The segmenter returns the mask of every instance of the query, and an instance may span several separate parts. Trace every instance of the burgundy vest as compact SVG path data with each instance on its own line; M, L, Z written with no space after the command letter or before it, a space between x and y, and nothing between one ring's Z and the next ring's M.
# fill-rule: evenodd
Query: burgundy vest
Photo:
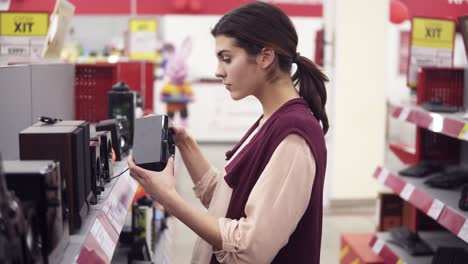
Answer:
M305 100L298 98L289 101L280 107L265 123L251 140L225 168L226 172L225 181L234 190L227 210L226 217L232 219L239 219L245 216L244 210L251 191L275 150L282 140L291 133L295 133L303 137L309 146L315 158L316 164L316 169L312 192L308 207L299 222L295 230L290 237L288 242L277 254L271 263L295 263L320 264L321 235L322 227L322 206L323 188L327 154L324 136L321 126L311 112ZM228 161L254 130L258 127L260 118L248 131L237 145L225 154ZM211 263L218 263L213 254Z

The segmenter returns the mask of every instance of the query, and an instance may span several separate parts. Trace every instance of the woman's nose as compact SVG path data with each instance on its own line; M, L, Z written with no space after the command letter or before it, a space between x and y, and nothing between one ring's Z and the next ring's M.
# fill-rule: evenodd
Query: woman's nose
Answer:
M215 76L219 78L223 78L225 76L225 72L223 71L219 65L218 65L215 72Z

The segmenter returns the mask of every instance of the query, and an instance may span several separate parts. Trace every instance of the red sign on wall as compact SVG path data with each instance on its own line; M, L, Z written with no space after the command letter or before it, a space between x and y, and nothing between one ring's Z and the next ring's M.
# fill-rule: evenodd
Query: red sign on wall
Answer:
M122 15L127 15L131 13L130 6L130 0L67 0L71 3L76 6L75 14L99 14ZM43 12L47 12L51 13L55 5L56 0L25 0L19 1L15 0L11 2L9 11L26 11Z
M137 5L137 14L194 14L217 15L221 15L235 8L252 1L253 0L231 0L227 1L213 0L180 0L166 1L144 0L138 0ZM288 15L293 16L322 17L322 0L303 0L299 1L295 0L265 0L263 1L273 3L283 9Z
M454 18L468 14L468 0L405 0L399 0L406 5L409 11L410 18L416 16L421 17L446 18Z

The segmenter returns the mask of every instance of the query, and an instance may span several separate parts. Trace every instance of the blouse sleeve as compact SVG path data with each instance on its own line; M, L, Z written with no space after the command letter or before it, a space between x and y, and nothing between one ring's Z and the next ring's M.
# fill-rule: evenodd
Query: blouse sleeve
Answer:
M211 167L202 177L195 185L193 188L195 195L201 202L205 208L208 208L210 204L217 183L221 176L220 172L215 168Z
M269 162L260 176L250 195L245 208L246 217L238 220L223 218L218 219L223 245L221 250L214 249L214 253L219 263L270 263L282 247L286 245L291 235L308 207L315 176L316 167L315 160L309 146L302 137L296 134L290 134L282 141L274 152Z

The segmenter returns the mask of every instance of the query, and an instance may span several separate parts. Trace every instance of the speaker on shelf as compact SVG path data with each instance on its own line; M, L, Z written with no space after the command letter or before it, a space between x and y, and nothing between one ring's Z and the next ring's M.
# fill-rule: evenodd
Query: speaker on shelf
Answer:
M13 160L11 161L4 161L4 171L8 189L14 191L21 201L23 213L29 225L28 236L30 250L33 256L39 256L40 260L36 263L56 263L68 243L69 234L68 227L68 221L63 218L61 184L61 178L59 166L57 163L51 160L45 161L25 161Z
M122 160L123 156L124 155L122 151L121 140L119 125L118 121L115 119L106 119L108 120L103 120L99 122L96 126L96 131L110 131L112 140L112 146L115 153L116 159L118 161Z
M33 256L31 251L30 251L26 242L27 230L30 230L22 211L21 203L13 193L7 189L7 186L3 171L3 164L1 154L0 156L0 227L0 263L31 263L36 262L38 256Z
M134 91L131 91L130 87L123 81L114 85L108 93L108 118L115 118L121 116L125 116L129 124L130 138L129 144L133 146L133 138L135 117L136 101L136 95Z
M80 120L64 120L59 122L55 123L56 126L75 126L79 129L82 129L83 139L83 147L84 171L84 176L85 196L87 201L91 201L92 196L91 183L91 175L90 152L89 146L90 140L90 126L89 122L84 121ZM47 125L42 122L37 122L34 126L42 126Z
M62 183L64 205L64 209L69 221L69 226L70 234L76 233L81 226L82 221L89 211L86 205L86 200L88 196L85 177L87 178L85 160L90 161L90 157L85 155L85 149L89 150L89 140L86 148L84 147L85 137L85 129L80 125L74 125L42 124L32 125L19 133L20 157L21 160L50 160L59 161Z
M93 137L91 139L89 149L90 147L91 173L91 189L93 194L93 198L91 201L92 204L96 204L98 195L100 195L103 190L104 192L104 181L103 177L104 169L104 165L101 160L100 153L100 138Z
M99 138L100 142L100 157L102 165L103 171L102 176L103 182L108 181L113 174L112 142L111 133L110 131L99 131L94 134L94 138Z

